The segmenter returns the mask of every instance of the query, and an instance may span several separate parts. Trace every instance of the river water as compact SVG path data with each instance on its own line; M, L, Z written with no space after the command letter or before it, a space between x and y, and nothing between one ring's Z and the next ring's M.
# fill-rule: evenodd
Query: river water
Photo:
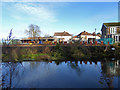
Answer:
M36 61L16 62L17 63L11 62L2 62L2 88L8 88L6 87L13 88L117 88L119 87L120 75L120 60L116 60L112 61L113 60L109 61L60 61L62 62L54 61L49 62L39 61L41 62Z

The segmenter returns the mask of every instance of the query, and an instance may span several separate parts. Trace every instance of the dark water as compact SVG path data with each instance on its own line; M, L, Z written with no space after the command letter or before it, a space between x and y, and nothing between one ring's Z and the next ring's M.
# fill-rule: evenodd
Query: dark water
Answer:
M11 62L2 62L2 88L8 88L6 87L17 88L117 88L119 87L120 73L120 60L115 60L113 61L102 61L104 62L96 61L97 62L89 61L72 61L54 62L56 61L48 62L29 62L31 61L25 62L19 62L15 63Z

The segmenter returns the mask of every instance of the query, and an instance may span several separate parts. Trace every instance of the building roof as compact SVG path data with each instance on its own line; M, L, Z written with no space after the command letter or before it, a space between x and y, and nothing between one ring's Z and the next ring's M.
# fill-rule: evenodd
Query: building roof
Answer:
M94 36L96 36L96 33L94 32L91 34Z
M23 40L33 40L38 39L36 40L41 39L53 39L55 38L51 36L49 37L31 37L20 39Z
M54 36L73 36L67 32L63 31L65 32L56 32L55 31Z
M101 34L97 34L97 36L101 37Z
M97 35L94 31L92 34L85 31L83 32L82 32L76 36L85 35L96 36L102 37L99 35Z
M21 40L28 40L39 39L41 37L30 37L26 38L22 38Z
M110 23L103 23L106 27L113 26L120 26L120 22L114 22Z
M92 35L92 34L85 31L83 32L82 32L76 36L85 35Z
M77 38L78 36L77 35L72 38Z

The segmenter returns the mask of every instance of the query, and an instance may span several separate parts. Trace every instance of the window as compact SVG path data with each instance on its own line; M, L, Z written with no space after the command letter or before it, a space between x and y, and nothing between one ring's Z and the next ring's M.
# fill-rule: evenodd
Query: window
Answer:
M119 43L120 41L120 35L119 37Z
M111 34L112 32L112 27L111 29Z
M113 34L114 32L114 27L113 29Z
M116 42L117 40L117 35L116 37Z
M115 40L115 35L114 37L114 42Z

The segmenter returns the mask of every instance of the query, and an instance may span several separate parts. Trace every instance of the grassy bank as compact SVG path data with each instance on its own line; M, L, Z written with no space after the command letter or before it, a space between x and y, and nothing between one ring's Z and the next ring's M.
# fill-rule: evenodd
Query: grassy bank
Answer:
M36 60L36 61L45 60L49 61L52 60L72 60L89 59L100 59L102 60L104 58L119 58L120 54L120 47L115 47L116 50L111 50L112 46L106 46L108 47L104 46L81 46L76 44L67 46L63 46L58 44L56 46L48 47L50 46L40 47L28 47L24 48L18 47L20 48L16 47L3 47L2 50L3 51L2 56L2 60L5 61L19 61Z

